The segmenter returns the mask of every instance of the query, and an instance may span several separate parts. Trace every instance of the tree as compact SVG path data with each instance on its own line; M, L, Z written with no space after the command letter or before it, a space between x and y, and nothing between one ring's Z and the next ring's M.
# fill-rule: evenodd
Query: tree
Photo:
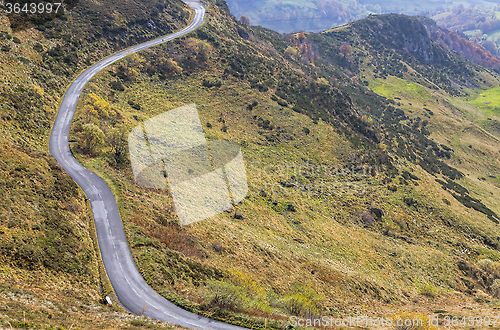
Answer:
M299 51L298 51L297 47L293 47L289 46L285 51L285 57L290 58L291 58L297 55Z
M212 48L210 44L204 41L193 38L186 39L183 44L184 46L184 59L183 63L188 68L193 69L198 66L203 66L207 64L211 56Z
M117 126L119 127L114 127L109 130L106 137L106 141L111 148L112 153L116 163L121 164L126 160L127 148L127 131L126 127L122 126Z
M180 67L176 61L170 58L162 58L159 62L159 67L161 72L164 73L168 73L169 75L176 76L182 74L183 70L182 67Z
M352 50L350 45L348 43L344 42L340 49L339 49L342 54L346 57L351 54Z
M241 14L239 21L245 26L249 26L251 24L249 19L246 16L242 15Z
M91 106L95 109L95 113L99 119L106 119L110 117L115 117L116 115L116 111L112 108L110 103L109 102L98 95L94 93L89 94L88 104L86 104Z
M84 151L94 153L99 153L104 144L105 136L103 132L97 125L91 123L89 124L84 124L82 127L83 131L81 136L83 141L83 147Z

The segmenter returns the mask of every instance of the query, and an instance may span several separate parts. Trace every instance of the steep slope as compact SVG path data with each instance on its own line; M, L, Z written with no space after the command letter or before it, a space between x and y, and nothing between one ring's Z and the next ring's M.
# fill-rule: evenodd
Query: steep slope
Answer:
M437 138L447 118L429 105L437 98L445 111L458 111L453 102L465 102L457 95L470 95L472 86L491 87L498 84L496 75L439 46L429 38L424 26L416 19L395 15L374 17L322 34L284 36L258 27L248 28L236 22L223 2L211 2L207 22L196 33L176 42L129 57L95 77L85 91L73 129L73 152L85 164L102 175L115 191L132 252L146 281L162 295L193 312L247 326L264 327L268 318L267 327L283 328L289 315L312 317L320 315L342 316L353 314L390 317L402 310L416 310L423 314L446 313L457 316L471 315L458 301L490 311L494 303L498 240L496 236L498 205L467 187L475 182L456 163L450 144ZM189 226L180 227L169 191L145 189L135 184L126 152L126 138L129 130L150 117L189 103L196 103L208 139L237 141L243 148L250 190L246 199L234 210ZM379 81L388 81L387 87L408 93L417 103L401 106L377 85ZM92 145L87 143L91 126L102 141Z
M337 60L348 60L352 70L374 90L387 97L396 98L400 107L406 112L401 121L389 123L382 115L380 125L392 125L393 129L385 142L389 145L393 145L394 131L406 141L397 141L397 154L417 163L430 174L441 174L451 180L461 179L465 176L460 170L465 169L460 156L453 154L455 147L467 141L467 138L449 139L458 131L471 129L484 146L485 150L498 148L497 136L490 135L478 124L486 120L484 112L461 103L461 98L449 98L453 95L460 95L466 100L480 92L482 88L490 88L498 86L498 77L494 72L473 64L454 52L447 52L428 35L424 26L415 18L391 15L368 18L337 31L325 32L323 36L334 39L336 43L354 44L350 56L338 55ZM461 203L484 213L494 222L499 222L496 213L476 199L469 196L468 192L455 186L451 193ZM486 158L469 154L466 158L468 163L474 163L467 167L468 175L481 175L470 173L472 166L483 171L495 172L499 170L495 164L496 151L491 151ZM425 115L431 124L424 129L419 129ZM367 52L370 59L363 63L359 54L363 51ZM362 47L358 42L357 38L368 40ZM493 123L498 119L493 116L487 119ZM490 160L490 166L485 165L485 158ZM403 125L403 131L393 125ZM333 53L335 48L330 48L328 52ZM350 34L350 40L343 37Z
M398 15L376 16L321 34L282 35L259 27L245 27L236 21L223 1L210 1L206 24L181 40L128 57L96 76L85 88L70 137L72 152L81 162L101 175L110 185L116 197L134 259L148 284L163 296L194 313L255 328L285 328L289 317L368 315L374 317L398 317L400 310L432 315L470 316L491 315L497 305L498 247L497 225L499 210L496 174L498 155L495 95L497 75L443 49L429 38L419 20ZM92 236L85 228L77 230L84 214L90 215L80 191L47 157L47 133L64 86L80 69L120 47L170 31L150 28L150 18L159 27L163 17L171 28L183 26L188 15L179 2L172 2L157 16L152 15L144 4L82 1L64 19L56 18L38 30L11 31L5 17L2 62L3 82L1 127L6 142L2 152L12 159L1 163L6 192L39 199L32 211L17 199L4 202L1 234L4 293L4 321L23 322L21 310L25 308L28 322L50 326L78 324L81 328L141 326L145 320L131 321L96 304L99 299L98 277L96 253L89 244L65 244ZM241 144L247 168L249 195L235 209L190 226L180 227L169 191L142 188L135 183L127 154L127 135L133 127L158 114L189 103L196 103L206 136L211 140L230 140ZM68 275L68 284L93 293L88 305L75 298L63 301L85 316L71 321L62 307L26 303L23 294L41 295L28 278L42 279ZM27 258L46 247L50 252L48 260ZM100 315L81 306L96 308L109 317L101 324L94 322ZM27 238L54 235L54 227L61 230L52 242ZM43 178L31 180L36 165L44 167ZM67 226L48 225L60 218L71 219ZM89 22L111 19L99 28ZM128 6L134 12L126 18L122 6ZM118 30L106 31L107 23L118 25ZM94 283L82 281L90 270ZM91 260L95 267L77 268ZM11 253L28 248L35 253ZM52 263L60 258L77 262ZM60 292L43 285L49 294ZM135 23L131 21L144 16L146 21ZM36 183L64 182L53 186ZM36 223L44 224L36 235ZM62 302L49 296L44 301ZM6 36L14 34L20 42Z
M0 125L1 134L0 188L2 199L0 207L0 256L1 264L0 285L1 325L25 328L42 327L55 327L99 329L108 328L124 328L151 324L148 320L127 315L121 308L103 306L103 298L111 292L100 260L90 208L79 188L61 169L48 153L48 135L62 94L75 73L95 60L124 45L167 33L185 25L190 11L179 1L164 5L157 16L151 16L150 7L141 2L117 3L123 13L118 13L114 4L83 1L66 15L44 22L35 29L20 25L18 20L8 19L2 10L0 21L1 40ZM97 38L101 27L89 23L91 19L86 13L93 12L96 20L106 6L107 23L116 25L128 39L122 40L109 31ZM130 22L130 15L142 17L156 24L156 30L149 29L144 22ZM165 324L157 323L159 328L174 328ZM165 15L169 10L173 15Z

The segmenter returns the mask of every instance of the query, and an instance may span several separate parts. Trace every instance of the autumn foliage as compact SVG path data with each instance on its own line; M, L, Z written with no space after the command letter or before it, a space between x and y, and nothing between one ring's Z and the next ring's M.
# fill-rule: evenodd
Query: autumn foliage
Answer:
M241 14L239 21L245 26L249 26L251 24L249 19L246 16L242 15Z
M456 32L441 28L434 28L430 33L432 38L444 48L450 50L455 51L475 63L490 68L500 68L500 58L481 46L460 36Z
M339 49L342 54L346 57L351 54L352 50L351 46L348 43L344 42L344 43Z
M295 46L288 47L285 51L285 56L289 58L300 55L304 64L314 64L315 60L319 59L319 52L317 46L307 39L306 35L302 32L294 34L284 34L283 37L291 42L295 43Z

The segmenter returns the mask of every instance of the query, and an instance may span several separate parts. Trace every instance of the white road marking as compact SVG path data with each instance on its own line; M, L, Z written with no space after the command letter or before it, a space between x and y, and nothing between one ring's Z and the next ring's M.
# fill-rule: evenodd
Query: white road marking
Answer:
M137 293L137 292L133 287L132 289L136 294L137 296L141 297L141 295Z
M157 307L146 300L145 301L145 302L157 310L159 309Z

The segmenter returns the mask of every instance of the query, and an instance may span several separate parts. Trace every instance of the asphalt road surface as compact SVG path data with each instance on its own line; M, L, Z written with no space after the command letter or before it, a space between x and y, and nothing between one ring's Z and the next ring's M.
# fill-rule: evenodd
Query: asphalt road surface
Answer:
M57 117L51 132L49 146L50 153L83 190L91 203L96 227L98 241L105 268L114 290L121 304L129 311L136 314L141 313L149 317L193 329L243 329L243 328L208 319L186 311L174 305L156 293L144 280L136 268L124 231L115 199L109 187L102 179L79 163L73 156L69 148L68 137L72 121L80 95L85 85L96 73L118 60L130 54L162 43L177 38L194 30L202 24L205 12L204 6L197 1L183 0L196 11L190 26L176 33L140 44L110 56L92 66L75 79L66 92L58 112Z

